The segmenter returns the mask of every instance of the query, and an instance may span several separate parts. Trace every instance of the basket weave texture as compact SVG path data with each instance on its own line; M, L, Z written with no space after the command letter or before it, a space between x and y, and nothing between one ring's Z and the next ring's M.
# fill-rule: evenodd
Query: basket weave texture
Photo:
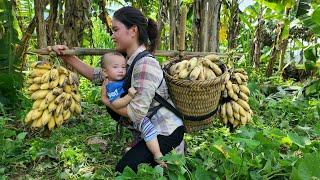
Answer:
M214 111L218 106L225 77L226 73L226 66L221 62L217 63L224 73L220 76L213 79L201 81L193 81L186 79L177 79L172 77L169 73L170 66L178 62L178 59L174 59L164 66L164 73L168 88L169 93L172 100L177 109L184 115L191 116L201 116L206 115ZM204 120L198 121L192 121L187 119L183 119L186 128L188 132L192 132L198 130L206 128L212 124L212 117Z

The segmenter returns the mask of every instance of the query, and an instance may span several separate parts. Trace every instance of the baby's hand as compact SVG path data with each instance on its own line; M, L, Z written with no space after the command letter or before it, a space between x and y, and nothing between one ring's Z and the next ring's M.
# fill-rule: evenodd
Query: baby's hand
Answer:
M134 97L137 92L135 88L132 87L128 89L128 94L132 97Z

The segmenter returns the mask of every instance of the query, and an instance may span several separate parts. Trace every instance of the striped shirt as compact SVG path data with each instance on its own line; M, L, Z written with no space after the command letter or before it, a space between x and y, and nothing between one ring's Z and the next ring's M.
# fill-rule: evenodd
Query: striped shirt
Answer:
M164 98L170 103L173 104L169 96L168 89L163 76L163 72L161 67L159 63L155 58L146 56L140 59L135 65L132 74L131 87L133 87L138 91L130 103L127 107L128 115L130 119L134 124L135 128L140 131L144 128L141 126L145 118L150 112L148 114L148 110L159 105L159 103L154 100L155 92L156 92ZM169 110L162 106L157 112L150 120L158 134L167 136L171 134L176 128L183 125L182 120ZM145 46L140 46L127 61L127 65L130 66L135 57L141 52L145 50ZM99 83L103 77L100 69L94 69L93 82L95 83Z

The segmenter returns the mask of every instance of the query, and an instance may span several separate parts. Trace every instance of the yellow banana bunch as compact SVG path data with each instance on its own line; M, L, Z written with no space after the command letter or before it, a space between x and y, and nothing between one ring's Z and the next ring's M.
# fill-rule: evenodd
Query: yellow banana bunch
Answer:
M249 96L251 91L247 88L247 84L248 78L247 73L242 69L235 69L230 71L230 75L226 79L225 85L222 92L222 104L220 104L218 113L221 120L225 125L231 124L234 128L248 123L251 121L253 113L248 103Z
M218 76L222 75L222 70L219 66L222 64L219 61L219 57L213 54L204 57L200 57L198 58L194 57L189 60L184 60L175 64L172 65L169 69L169 74L173 76L174 78L183 79L188 79L194 81L201 81L213 79L217 77Z
M27 81L28 86L28 93L34 101L32 108L27 114L25 118L25 122L31 125L32 128L41 128L47 126L50 130L55 127L59 127L65 122L74 114L81 114L81 98L78 90L79 80L77 73L73 72L66 68L62 66L53 64L49 61L39 61L32 64L31 66L33 69Z

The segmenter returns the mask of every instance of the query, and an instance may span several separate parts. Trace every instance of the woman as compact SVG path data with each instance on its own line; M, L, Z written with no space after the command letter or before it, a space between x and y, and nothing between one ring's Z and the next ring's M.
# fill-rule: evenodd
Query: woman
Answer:
M120 115L128 117L133 123L139 131L144 119L148 114L148 110L160 104L153 99L156 92L172 103L168 94L168 90L163 75L162 70L157 60L150 56L143 57L134 65L131 82L131 86L138 91L128 106L116 111ZM130 7L123 7L114 13L112 23L113 33L112 38L116 46L116 50L127 54L127 65L130 66L133 60L139 53L145 51L147 47L150 52L154 52L158 33L157 26L154 21L145 17L140 10ZM157 136L160 148L162 154L166 154L183 143L184 127L181 119L166 108L162 107L152 117L149 124L155 129ZM144 140L141 140L126 153L119 162L116 167L116 171L122 172L127 165L137 172L137 166L142 163L148 163L154 166L159 162L149 150ZM93 68L82 62L78 57L63 55L63 50L68 48L63 45L57 45L52 47L48 47L49 50L53 49L69 64L76 69L81 74L94 82L102 81L101 71ZM104 99L104 103L113 110L108 99Z

